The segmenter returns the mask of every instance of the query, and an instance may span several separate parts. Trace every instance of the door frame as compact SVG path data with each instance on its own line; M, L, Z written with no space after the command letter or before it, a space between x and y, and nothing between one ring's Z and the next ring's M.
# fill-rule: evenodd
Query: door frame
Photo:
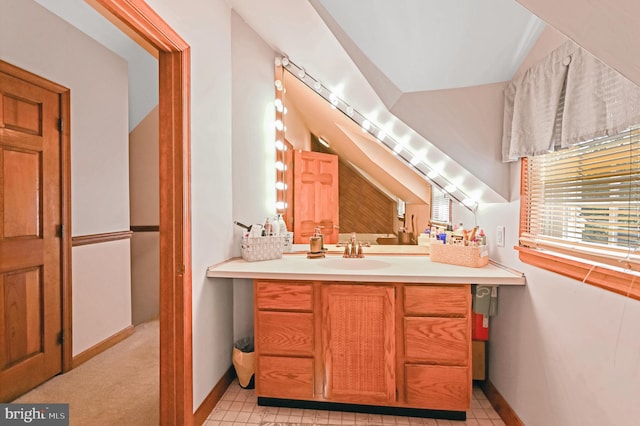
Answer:
M70 121L70 89L4 61L0 60L0 71L34 85L56 93L59 98L59 111L61 122L60 131L60 191L61 223L62 227L60 261L61 311L62 317L61 329L63 338L61 347L62 353L62 361L61 368L63 373L72 369L72 304L71 267L71 249L72 245L71 234L71 186Z
M193 425L192 334L192 281L190 193L190 47L144 0L84 0L159 60L159 122L160 266L160 425Z

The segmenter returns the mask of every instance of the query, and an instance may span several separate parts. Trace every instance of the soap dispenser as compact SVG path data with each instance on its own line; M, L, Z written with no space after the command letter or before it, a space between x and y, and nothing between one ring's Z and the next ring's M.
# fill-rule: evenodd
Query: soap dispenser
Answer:
M322 239L320 235L318 233L318 229L316 228L314 235L309 238L310 248L310 252L313 253L321 253L322 251Z

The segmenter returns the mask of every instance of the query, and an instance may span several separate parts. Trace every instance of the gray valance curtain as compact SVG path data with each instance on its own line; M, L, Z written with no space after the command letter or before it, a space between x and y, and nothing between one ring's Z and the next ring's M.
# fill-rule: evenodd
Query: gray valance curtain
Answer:
M571 41L567 41L540 62L529 69L519 80L511 82L505 90L505 102L502 149L503 162L514 161L521 157L540 155L590 139L617 134L634 125L640 124L640 88L581 48Z

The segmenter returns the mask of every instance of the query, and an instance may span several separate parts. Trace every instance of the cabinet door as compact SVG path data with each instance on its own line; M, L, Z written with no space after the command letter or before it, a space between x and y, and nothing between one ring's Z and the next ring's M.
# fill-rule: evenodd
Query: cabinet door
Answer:
M341 285L323 285L322 292L323 353L325 370L325 397L335 401L342 401L366 403L396 401L395 346L394 286L360 285Z

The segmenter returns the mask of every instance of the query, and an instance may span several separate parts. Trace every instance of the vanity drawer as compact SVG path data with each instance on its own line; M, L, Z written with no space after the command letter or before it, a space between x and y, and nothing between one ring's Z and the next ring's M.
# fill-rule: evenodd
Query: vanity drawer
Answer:
M258 360L257 395L263 397L301 399L313 398L313 377L314 367L312 358L280 357L264 356L260 356Z
M470 302L471 298L469 285L430 285L428 286L405 286L404 303L404 307L405 315L430 315L453 316L469 316Z
M309 313L280 312L258 311L257 316L257 321L259 332L256 337L257 350L262 354L303 355L312 355L314 350L313 327L313 314Z
M469 409L471 397L471 380L468 367L451 367L428 365L405 365L407 400L408 405L418 408L459 411L465 411Z
M312 283L298 283L294 281L283 282L271 281L255 281L255 287L257 308L265 310L269 309L276 310L293 310L312 311L313 291Z
M464 318L420 317L410 317L404 319L405 347L405 354L407 362L423 362L464 366L468 365L469 351L469 326L468 319Z

